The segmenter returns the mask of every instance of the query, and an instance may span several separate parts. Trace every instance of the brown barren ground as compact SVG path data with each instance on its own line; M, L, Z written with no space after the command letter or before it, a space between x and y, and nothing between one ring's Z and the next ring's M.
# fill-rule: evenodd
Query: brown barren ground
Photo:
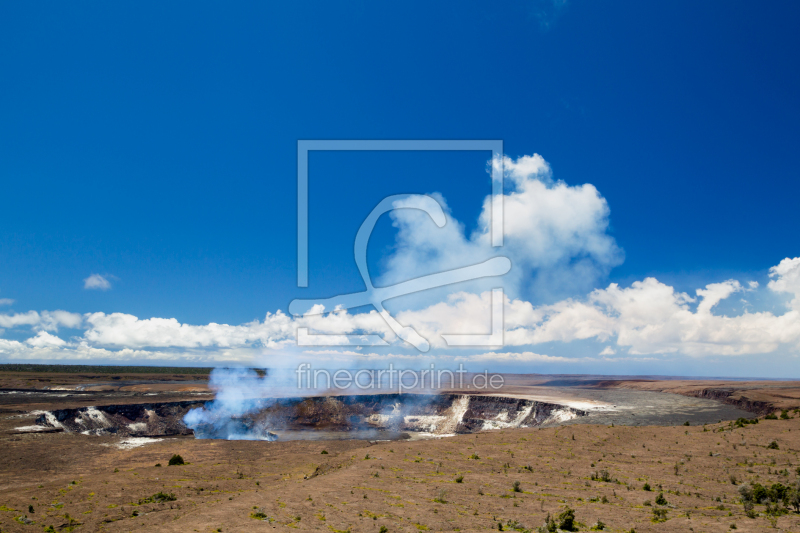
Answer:
M756 504L757 518L748 518L739 502L738 483L795 485L800 464L800 415L788 420L765 420L736 429L726 422L704 426L615 426L583 424L537 429L510 429L432 440L371 443L367 441L305 441L283 442L197 440L190 438L166 438L134 449L120 449L118 436L89 436L63 433L15 434L14 428L32 421L17 417L21 410L64 407L58 398L49 406L5 399L0 416L0 531L125 531L267 531L293 529L340 532L453 531L498 530L498 522L507 530L537 529L547 517L572 507L581 531L587 531L600 520L610 532L684 531L707 532L771 530L800 531L800 515L789 513L773 518L765 515L765 506ZM797 383L742 382L594 380L577 387L613 387L672 392L692 396L699 390L717 390L786 407L796 407ZM188 376L149 390L149 396L119 389L63 399L77 405L175 400L188 396L181 389L199 377ZM540 394L538 386L563 386L563 380L539 376L528 379L516 376L504 394ZM171 455L180 453L188 465L167 466ZM653 509L666 509L666 522L653 522ZM174 501L148 501L159 492L174 495ZM661 492L668 503L659 507L655 502ZM592 479L606 471L611 482ZM775 440L778 450L766 447ZM518 480L520 493L512 488Z
M746 518L731 480L793 484L800 450L800 417L789 420L767 420L732 431L727 423L698 427L614 427L583 425L552 428L504 430L434 440L381 442L349 441L262 442L168 439L131 450L116 449L114 438L63 434L2 436L4 462L0 466L0 528L4 531L34 531L52 525L55 530L96 531L264 531L289 527L307 530L377 532L383 525L390 531L464 531L497 529L497 522L514 522L533 529L569 505L586 531L600 519L610 531L729 531L732 523L741 531L769 530L772 526L760 505L758 518ZM661 491L668 502L666 523L651 522L656 498ZM791 513L776 519L778 529L800 531L800 516ZM139 503L158 492L175 494L174 502ZM168 459L177 452L190 464L167 467ZM594 481L590 477L605 470L615 482ZM27 516L35 525L23 525L16 519ZM268 520L257 520L254 513L264 513ZM780 449L766 448L775 439ZM522 492L512 491L517 480ZM653 491L641 490L647 481Z

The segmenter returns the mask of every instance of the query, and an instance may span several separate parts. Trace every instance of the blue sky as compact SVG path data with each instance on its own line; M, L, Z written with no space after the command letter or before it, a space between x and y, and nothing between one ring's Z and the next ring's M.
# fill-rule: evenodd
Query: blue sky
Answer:
M740 314L744 308L784 315L792 293L767 290L769 268L800 255L797 150L800 130L799 7L793 2L754 3L620 2L609 4L559 0L505 3L240 3L234 6L203 2L116 4L4 4L0 9L0 181L4 200L0 215L0 299L14 300L0 308L6 317L48 310L174 319L180 324L245 324L287 308L290 300L362 290L352 254L352 239L363 218L382 197L398 193L440 193L468 236L474 228L491 185L486 169L488 154L313 154L310 165L310 286L296 288L296 145L298 139L502 139L510 160L541 154L553 179L574 187L590 183L608 205L605 233L624 253L584 279L549 290L527 283L517 295L535 307L572 299L586 302L589 292L617 282L623 288L649 277L695 297L695 289L730 279L759 282L760 290L721 300L714 313ZM679 345L677 351L632 355L624 361L587 361L584 365L533 359L516 367L531 371L655 372L719 374L719 364L739 374L765 373L752 349L741 355L695 354ZM110 352L52 353L24 341L43 331L74 347L87 342L98 349L121 350L126 345L93 341L84 319L66 319L57 326L7 319L0 339L23 344L0 353L7 360L116 360ZM610 342L617 358L631 351L612 337L519 345L505 350L568 358L596 356ZM383 218L371 241L369 260L377 275L389 269L398 245L390 217ZM212 343L202 348L210 354L181 358L182 346L151 347L140 342L129 349L158 351L149 360L228 361ZM798 346L792 337L759 347L777 364L799 375ZM110 283L109 290L86 290L84 280L97 273ZM796 328L792 315L778 329ZM519 275L537 277L536 268Z

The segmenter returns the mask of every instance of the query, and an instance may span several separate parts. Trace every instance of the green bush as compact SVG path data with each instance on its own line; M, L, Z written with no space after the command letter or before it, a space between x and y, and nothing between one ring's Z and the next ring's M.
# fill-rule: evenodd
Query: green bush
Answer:
M659 494L655 500L656 505L661 505L663 506L668 504L668 503L663 494L664 493L659 493Z
M778 450L779 448L777 441L773 440L768 444L767 449L773 449Z
M565 531L576 531L577 529L574 524L575 520L575 513L573 509L568 507L559 514L557 520L558 524L558 528Z
M643 490L646 491L651 491L651 487L650 487L649 483L645 483L643 487Z
M464 478L464 476L462 475L460 475L455 478L456 483L462 483Z
M165 502L174 501L178 498L172 493L159 492L147 498L141 499L138 502L140 505L150 503L161 503Z
M652 521L657 523L661 522L665 522L667 519L667 510L662 508L653 508L653 516Z
M179 465L183 465L186 463L185 462L181 455L175 454L169 459L168 465L171 466Z

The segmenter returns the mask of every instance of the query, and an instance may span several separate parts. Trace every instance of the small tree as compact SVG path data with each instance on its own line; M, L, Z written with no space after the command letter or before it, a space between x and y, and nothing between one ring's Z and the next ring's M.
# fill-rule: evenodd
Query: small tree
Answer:
M786 499L787 503L796 511L794 512L800 512L800 491L796 488L792 488L787 492Z

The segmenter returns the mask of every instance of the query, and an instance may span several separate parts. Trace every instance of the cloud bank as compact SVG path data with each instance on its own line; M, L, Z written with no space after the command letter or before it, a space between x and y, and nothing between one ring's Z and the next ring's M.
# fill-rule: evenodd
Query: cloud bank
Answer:
M800 354L800 257L784 259L770 269L765 286L750 280L721 280L685 293L650 276L626 286L603 282L612 268L622 262L624 254L608 231L610 211L607 202L592 184L573 186L553 179L551 168L543 158L536 154L513 159L506 157L489 162L489 171L502 164L504 173L505 245L499 249L491 248L489 228L491 197L485 197L475 230L468 235L463 224L451 216L441 195L437 198L445 208L447 223L439 229L425 212L404 208L390 213L397 232L395 249L385 260L385 270L377 284L393 284L416 277L474 264L502 254L512 259L513 271L503 278L505 335L503 348L492 351L446 347L441 334L490 333L491 288L500 283L499 279L479 280L394 300L393 314L401 324L412 326L432 343L433 351L424 357L397 338L377 312L352 313L339 309L321 315L318 307L303 316L290 316L279 310L245 324L185 324L175 318L141 318L125 313L74 313L63 310L0 314L0 360L146 361L180 361L190 364L250 363L259 357L271 364L306 355L339 362L397 360L425 357L445 360L525 364L649 360L671 354L699 359L777 353ZM719 311L721 302L731 301L732 297L759 296L779 303L780 310L743 311L729 316ZM346 343L346 335L363 335L380 333L390 345L383 349L335 348ZM329 335L330 349L298 348L297 328L308 328L311 333ZM594 343L590 356L546 355L538 351L572 343ZM83 280L85 289L108 290L112 283L97 273Z
M567 299L539 307L528 301L506 297L504 304L506 348L589 340L608 344L599 355L623 357L677 353L693 357L765 354L784 348L794 352L800 351L800 258L786 258L770 269L770 280L765 289L735 280L727 280L696 289L693 297L651 277L623 287L615 283L591 292L582 299ZM308 327L312 332L336 335L380 333L397 348L403 347L376 312L352 314L342 311L294 318L281 312L269 313L263 319L240 325L215 324L189 325L172 318L141 319L125 313L90 313L83 315L61 311L30 312L0 316L0 327L8 329L28 328L37 333L23 342L0 339L0 357L15 359L44 358L126 358L207 360L217 357L227 360L251 357L256 353L276 352L294 347L297 327ZM478 356L460 355L458 349L448 349L440 336L444 333L488 332L491 298L489 291L478 294L459 291L446 300L421 309L397 313L399 322L413 326L439 350L438 356L469 358ZM789 299L784 313L746 312L733 316L713 313L719 303L733 295L758 290ZM82 334L65 340L55 334L61 328L82 330ZM497 359L524 360L523 353L498 355ZM537 355L539 362L550 356Z

